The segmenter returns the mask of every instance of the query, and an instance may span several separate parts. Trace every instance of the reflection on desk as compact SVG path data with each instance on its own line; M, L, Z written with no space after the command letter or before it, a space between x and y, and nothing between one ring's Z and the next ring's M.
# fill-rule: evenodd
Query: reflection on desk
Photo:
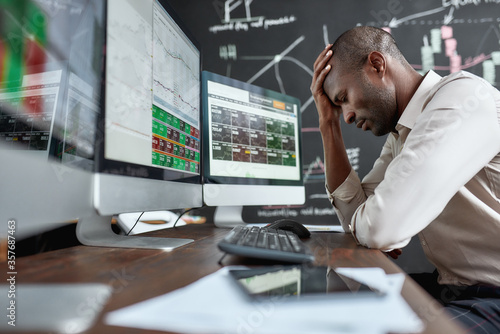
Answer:
M381 294L362 292L351 294L344 292L338 292L298 298L275 296L256 301L251 299L236 286L229 273L234 267L226 267L193 283L186 287L158 297L109 313L106 317L106 323L119 326L179 332L240 333L303 333L314 334L335 332L357 334L410 333L421 331L423 325L402 298L400 292L404 279L404 274L376 275L375 278L386 282L388 289ZM372 271L380 268L344 268L345 272L360 276L370 275ZM304 266L304 274L312 267ZM236 267L242 272L251 270ZM323 278L326 282L327 276L325 271ZM169 310L167 316L164 310Z

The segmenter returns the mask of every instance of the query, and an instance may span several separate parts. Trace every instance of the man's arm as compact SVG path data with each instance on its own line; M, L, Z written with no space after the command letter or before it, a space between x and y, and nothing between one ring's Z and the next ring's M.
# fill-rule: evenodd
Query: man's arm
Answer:
M493 91L480 81L463 77L437 87L422 112L407 139L403 150L388 166L383 180L377 187L375 193L359 206L352 219L356 231L355 235L360 243L371 248L387 249L401 247L407 240L421 231L439 215L457 191L473 178L500 150L500 129Z
M320 54L314 64L314 73L312 82L310 87L319 115L319 127L323 142L326 184L328 189L332 191L339 187L349 175L351 168L345 148L340 125L340 116L342 112L341 108L334 105L326 94L323 88L324 81L332 66L326 65L332 56L331 45L328 45Z
M356 209L366 201L367 197L359 179L350 164L345 147L341 130L340 119L342 112L341 108L333 104L325 92L323 86L326 77L331 70L331 66L327 64L332 55L331 45L328 45L320 54L314 64L314 73L312 83L310 88L315 101L319 116L319 127L322 138L324 155L326 185L329 195L341 186L349 188L348 195L348 203L344 203L341 199L332 200L344 230L347 232L352 232L355 237L354 232L351 226L351 219ZM378 159L369 175L370 183L369 193L372 194L375 186L383 179L383 175L387 166L392 159L392 155L386 143L381 158ZM398 248L388 253L391 257L396 258L402 253Z

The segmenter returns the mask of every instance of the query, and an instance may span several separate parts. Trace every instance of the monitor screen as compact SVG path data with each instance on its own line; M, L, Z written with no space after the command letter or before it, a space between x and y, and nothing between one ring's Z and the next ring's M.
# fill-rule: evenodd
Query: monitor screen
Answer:
M22 1L2 3L2 39L0 43L1 72L0 89L0 141L5 149L28 151L27 155L33 156L50 157L92 171L94 154L95 125L100 91L100 78L103 67L98 63L102 53L102 44L97 36L103 35L103 6L92 1L84 0L76 1L61 7L59 11L54 13L52 7L43 1L20 0Z
M99 0L78 0L62 3L56 9L50 2L38 0L1 1L0 8L0 147L1 165L0 210L2 221L13 220L17 222L16 238L21 239L56 227L85 215L92 209L91 196L92 174L94 166L94 145L101 84L104 24L104 5Z
M3 222L12 219L19 221L18 237L40 232L53 223L78 220L77 235L81 242L88 245L160 248L169 249L182 242L165 240L121 238L111 231L111 216L124 212L147 211L197 207L202 205L200 142L200 49L167 4L153 0L78 0L57 2L41 0L17 0L0 2L0 147L2 180L0 190L1 215Z
M106 55L104 77L104 106L99 121L100 132L97 138L97 171L94 184L94 206L101 217L106 217L109 226L111 216L123 213L202 207L200 106L201 56L200 48L165 1L147 0L107 0ZM80 232L81 242L95 244L103 233L100 226L84 223ZM140 239L134 236L125 241L119 240L115 243L105 239L96 243L107 245L126 245L130 247L155 247L153 238L147 238L142 245ZM174 240L163 239L157 242L160 248L172 248L179 244ZM94 221L105 220L95 217Z
M203 71L204 143L204 203L213 206L230 206L284 204L302 204L305 200L302 171L301 150L301 124L300 101L296 98L267 89L249 84L223 76Z
M147 170L147 175L161 179L182 179L200 175L200 51L160 3L153 1L138 2L110 0L108 10L107 41L106 93L104 153L102 169L113 172L110 161L115 161L154 168Z

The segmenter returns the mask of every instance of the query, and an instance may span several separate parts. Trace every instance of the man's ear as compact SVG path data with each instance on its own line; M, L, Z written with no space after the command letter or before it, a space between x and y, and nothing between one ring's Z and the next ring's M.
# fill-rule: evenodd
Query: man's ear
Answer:
M368 65L370 66L370 70L371 70L379 75L384 75L386 70L386 59L383 54L377 51L372 51L368 56Z

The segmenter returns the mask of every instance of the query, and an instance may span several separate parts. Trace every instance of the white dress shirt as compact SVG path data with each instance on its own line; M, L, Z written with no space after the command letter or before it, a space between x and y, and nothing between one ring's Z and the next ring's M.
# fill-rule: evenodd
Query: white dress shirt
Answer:
M426 75L399 120L396 128L397 132L389 134L381 153L368 175L361 181L353 170L341 186L331 193L326 190L346 233L350 231L358 242L367 247L385 250L404 247L414 235L418 234L426 256L436 267L440 275L439 282L443 284L470 285L479 283L500 285L500 92L482 79L466 72L458 72L443 78L430 70Z

